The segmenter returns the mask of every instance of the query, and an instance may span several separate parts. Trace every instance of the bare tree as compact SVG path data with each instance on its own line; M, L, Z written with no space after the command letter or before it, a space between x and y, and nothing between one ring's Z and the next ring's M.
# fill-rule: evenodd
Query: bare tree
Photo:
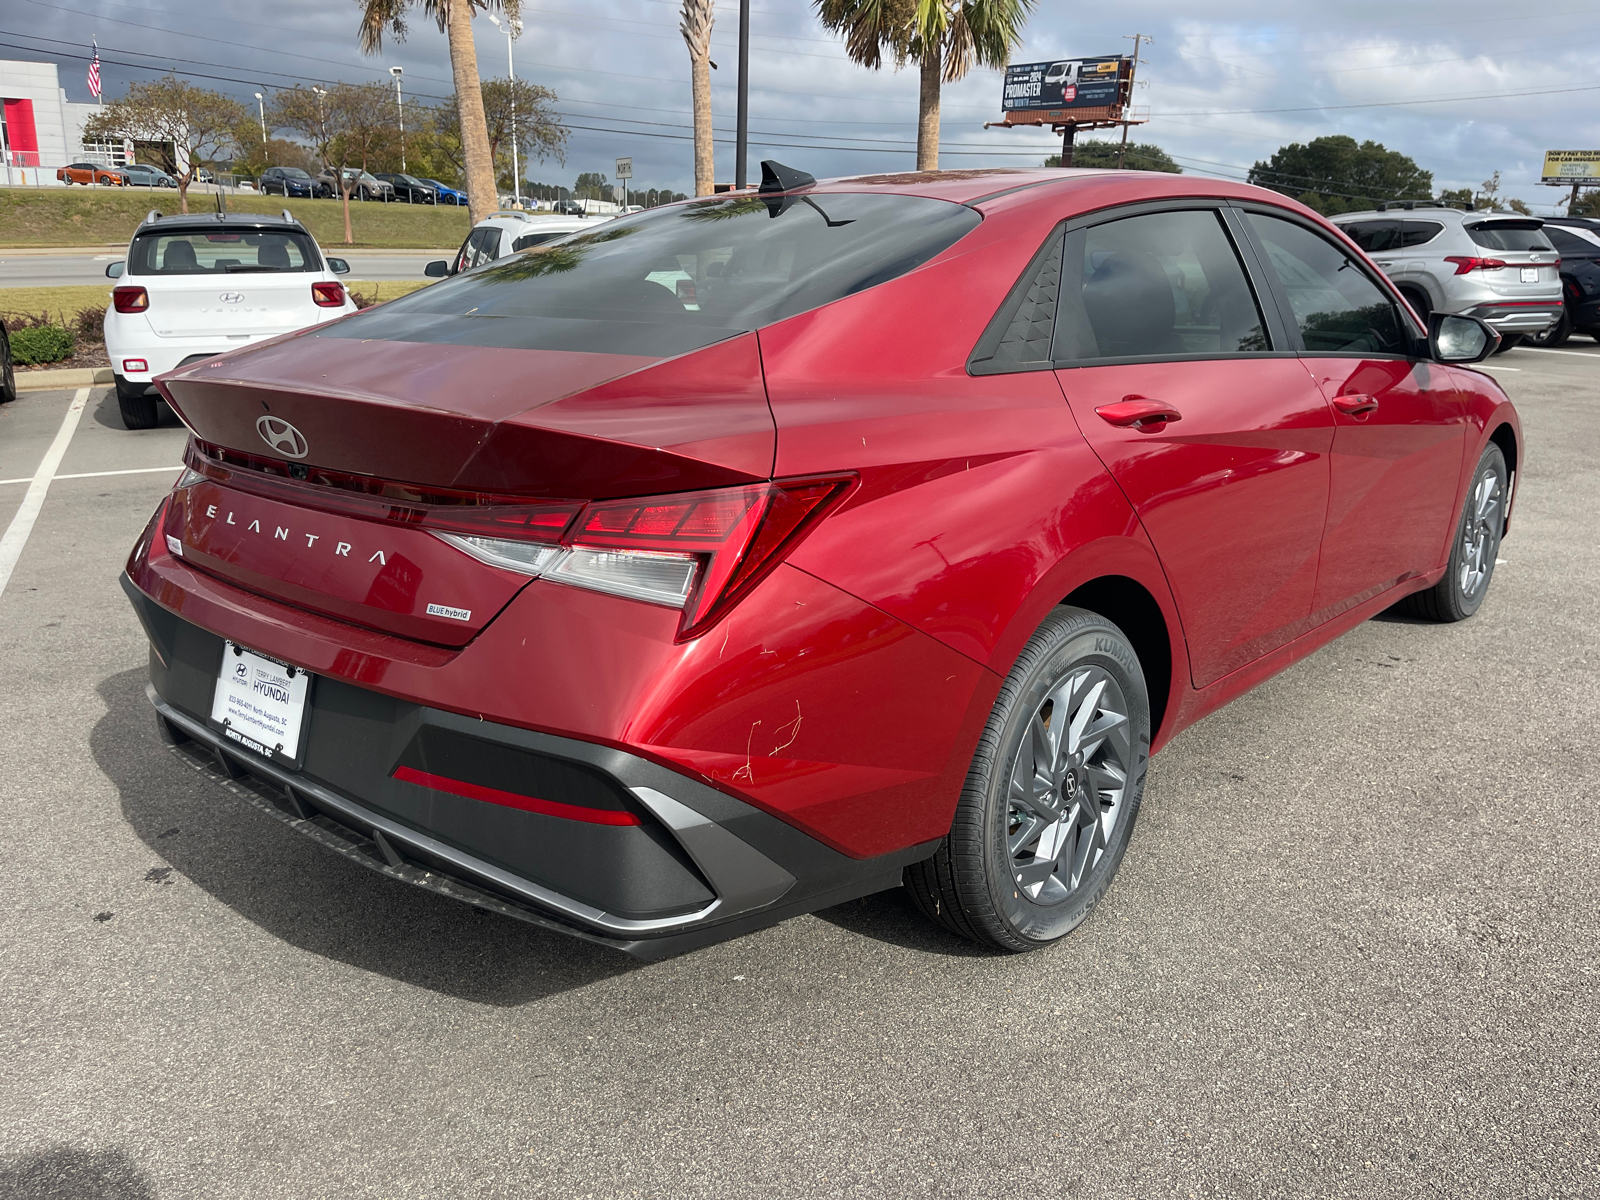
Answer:
M461 135L471 219L475 224L498 208L498 197L471 24L475 9L499 9L515 20L520 15L520 0L356 0L362 9L360 36L362 49L369 54L379 52L386 28L396 41L403 41L407 31L405 16L416 3L448 38L456 97L459 106Z
M236 130L249 115L244 106L229 96L192 85L172 74L154 81L130 84L124 96L94 113L84 127L85 140L131 139L159 144L163 168L177 180L181 212L187 213L187 192L201 166L234 144Z
M392 94L386 86L377 82L365 84L337 84L328 89L297 87L279 92L267 119L270 125L300 134L311 146L334 181L343 202L344 238L347 245L354 242L350 211L350 196L359 184L359 174L367 168L369 158L387 147L395 135L392 110Z
M691 61L695 195L711 195L714 191L714 162L710 78L710 42L714 18L714 0L682 0L680 31L688 48Z

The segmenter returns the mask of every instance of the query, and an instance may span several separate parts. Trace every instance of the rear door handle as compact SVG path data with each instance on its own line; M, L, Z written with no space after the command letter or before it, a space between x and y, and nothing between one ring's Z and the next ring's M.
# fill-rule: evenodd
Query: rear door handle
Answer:
M1128 396L1119 402L1097 407L1095 411L1103 419L1114 426L1155 429L1181 419L1181 413L1166 402L1135 396Z
M1350 394L1337 397L1332 401L1334 407L1342 413L1353 416L1362 415L1376 410L1379 406L1378 401L1373 396L1362 394Z

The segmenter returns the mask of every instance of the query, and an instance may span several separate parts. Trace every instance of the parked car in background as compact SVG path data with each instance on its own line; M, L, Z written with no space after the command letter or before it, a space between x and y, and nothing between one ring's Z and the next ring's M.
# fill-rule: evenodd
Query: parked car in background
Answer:
M316 182L310 174L298 167L272 166L266 169L259 178L257 186L262 195L274 194L288 197L312 198L316 191Z
M1434 311L1465 314L1482 318L1501 334L1500 352L1517 344L1524 335L1543 332L1558 320L1563 308L1558 254L1541 231L1541 219L1498 210L1469 212L1423 202L1407 202L1331 218L1392 280L1425 322Z
M11 354L9 335L3 319L0 319L0 403L8 402L16 399L17 391L14 366Z
M68 185L77 184L115 186L125 186L128 181L122 169L85 162L77 162L57 169L57 179Z
M363 201L391 202L396 197L393 185L357 168L343 168L343 176L350 191L351 198ZM327 198L338 198L342 195L338 176L331 168L315 176L317 195Z
M450 260L435 260L426 264L425 275L432 277L452 276L508 255L591 228L614 218L610 216L577 217L502 209L474 225L454 258Z
M1530 336L1530 341L1540 346L1560 346L1574 333L1587 334L1600 342L1600 218L1545 218L1543 232L1560 255L1560 272L1563 291L1563 310L1561 318L1544 333Z
M439 181L431 179L424 179L421 181L435 188L438 198L438 203L464 206L469 202L465 191L448 186Z
M130 185L138 186L168 188L176 189L178 185L176 179L161 169L145 164L129 164L122 169Z
M108 265L106 274L118 281L104 319L104 335L124 424L131 429L151 428L157 421L157 395L151 381L159 373L357 310L338 276L350 270L344 259L324 257L310 233L286 211L280 216L210 213L168 217L152 212L133 235L125 260Z
M199 182L209 184L213 184L217 181L212 171L205 167L197 167L195 179Z
M375 176L378 180L388 183L393 190L395 199L409 203L436 204L438 200L438 192L435 187L416 177L400 173L380 173Z
M164 375L160 387L191 430L184 473L131 548L122 583L152 644L149 694L173 752L300 833L384 874L650 960L901 884L932 922L996 951L1033 951L1068 935L1103 900L1130 843L1151 763L1178 732L1393 604L1440 623L1467 620L1485 602L1526 456L1515 407L1479 363L1497 339L1481 319L1437 312L1424 328L1381 274L1327 223L1280 194L1227 181L1141 172L908 173L824 181L764 162L762 190L664 206L471 271L339 322ZM1457 642L1463 691L1493 674L1481 651L1511 623L1503 608L1494 628ZM1132 946L1160 932L1125 897L1105 938ZM228 870L237 848L221 836L192 843L197 867ZM1321 851L1282 844L1272 854L1314 874ZM653 280L665 269L690 275L696 299ZM1325 758L1371 754L1371 738L1352 737ZM1191 904L1222 902L1182 880ZM1346 671L1345 689L1381 684Z

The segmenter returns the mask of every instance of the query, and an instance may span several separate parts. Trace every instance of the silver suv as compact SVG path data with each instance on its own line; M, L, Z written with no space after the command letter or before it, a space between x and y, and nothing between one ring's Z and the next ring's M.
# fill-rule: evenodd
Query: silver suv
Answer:
M1331 218L1392 280L1425 323L1433 310L1480 317L1502 333L1501 350L1511 348L1526 334L1539 334L1562 315L1560 258L1543 232L1541 219L1500 211L1469 212L1423 202L1406 202L1363 212L1341 214Z

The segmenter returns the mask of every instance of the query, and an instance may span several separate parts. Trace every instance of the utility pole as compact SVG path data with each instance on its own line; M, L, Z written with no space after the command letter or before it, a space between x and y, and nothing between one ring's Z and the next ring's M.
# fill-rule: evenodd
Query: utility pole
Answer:
M1124 40L1132 40L1134 44L1129 76L1127 108L1132 107L1137 66L1139 65L1141 43L1153 43L1153 38L1140 32L1133 35L1124 35ZM1128 120L1122 121L1122 136L1119 151L1117 169L1123 170L1127 146L1129 126ZM1124 118L1129 114L1125 111Z
M735 187L741 189L747 185L748 121L749 41L750 7L749 0L740 0L736 135Z
M406 172L406 164L403 115L402 80L403 67L396 65L389 69L395 81L402 173Z

